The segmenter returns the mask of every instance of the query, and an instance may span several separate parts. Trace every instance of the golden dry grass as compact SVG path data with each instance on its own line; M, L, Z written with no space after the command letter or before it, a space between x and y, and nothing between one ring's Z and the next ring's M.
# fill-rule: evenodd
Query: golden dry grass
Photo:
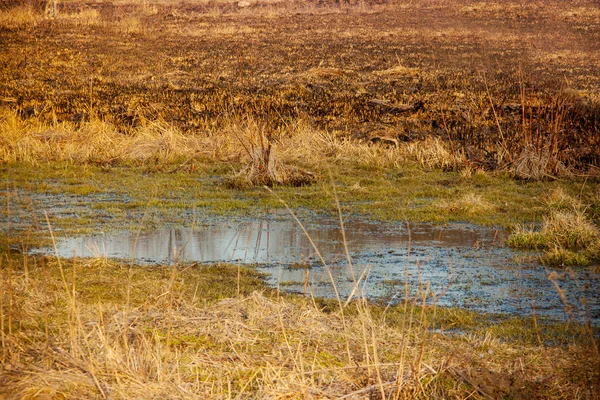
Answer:
M63 161L78 163L88 163L111 164L117 163L170 162L193 157L208 156L219 152L220 145L206 137L183 135L177 130L161 122L147 123L130 133L120 132L114 125L98 120L93 120L78 126L68 123L58 124L54 126L42 125L30 120L22 120L13 113L5 112L0 117L0 155L3 162L24 162L34 164L42 162Z
M123 132L110 123L95 119L78 125L66 122L53 125L45 125L34 119L22 119L13 112L5 110L0 115L0 160L5 163L22 162L33 164L62 161L77 163L115 164L172 163L195 159L208 159L214 161L241 162L249 168L250 175L263 170L270 175L273 182L287 183L288 175L298 177L302 170L311 171L315 176L324 170L326 163L344 163L353 164L366 168L396 169L407 163L416 162L427 169L438 168L446 170L456 170L467 164L462 154L453 154L443 140L427 138L423 140L390 146L354 140L331 133L317 130L301 119L291 121L282 128L274 129L264 122L251 118L243 120L232 118L214 131L193 135L184 133L162 121L146 121L139 127Z
M32 265L10 258L2 263L0 317L2 325L2 352L0 356L0 395L10 398L51 397L122 398L275 398L298 399L323 398L480 398L542 395L548 399L590 394L594 365L581 347L544 347L500 341L493 334L453 336L427 330L436 326L433 313L421 314L421 307L409 302L392 311L374 314L367 302L359 301L342 310L336 306L321 308L309 300L284 298L259 291L218 300L204 296L205 279L210 270L197 271L198 266L133 269L101 259L84 261L76 260L35 259ZM236 275L234 267L217 271L223 278Z
M372 125L385 126L392 140L401 141L430 138L407 147L425 168L464 169L466 159L474 169L510 169L517 177L535 179L591 169L596 162L598 99L594 35L598 15L590 1L571 5L549 0L543 8L521 2L448 2L406 1L380 4L358 1L348 3L260 1L241 9L235 1L177 3L131 0L85 4L72 0L60 2L58 15L50 19L39 10L21 7L0 10L0 22L7 26L3 37L10 45L1 62L8 81L0 100L5 111L39 119L40 123L99 120L113 123L117 131L127 131L145 121L163 120L186 135L220 135L217 127L226 113L274 120L278 126L295 119L308 120L314 130L333 137L369 139ZM370 159L374 153L357 148L353 149L358 159ZM579 94L567 102L560 93L567 91ZM348 24L347 14L358 23ZM47 39L34 43L32 36ZM552 77L564 76L563 83ZM386 151L383 157L395 157Z
M31 7L24 4L23 6L6 9L0 9L0 27L11 29L20 28L30 26L34 26L42 20L43 18L38 12Z
M447 212L455 214L468 214L474 215L482 213L488 213L492 211L494 207L493 205L484 199L482 195L472 193L468 193L452 201L444 201L440 202L440 208Z

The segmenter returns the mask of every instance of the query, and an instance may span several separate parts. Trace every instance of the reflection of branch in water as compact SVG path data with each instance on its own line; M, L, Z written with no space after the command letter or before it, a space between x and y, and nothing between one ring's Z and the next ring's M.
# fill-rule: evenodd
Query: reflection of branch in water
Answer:
M85 245L85 248L88 250L92 257L97 258L102 258L107 259L107 255L104 236L104 232L102 232L103 237L102 242L102 249L101 251L96 241L92 238L90 238L90 240L89 245ZM84 257L84 254L79 255Z
M254 260L252 260L256 263L257 262L258 254L259 253L262 236L263 226L264 221L262 219L259 224L259 226L256 237L254 253ZM268 255L267 253L267 257L268 259Z
M173 235L173 229L170 229L169 232L169 237L167 249L167 263L170 264L171 262L171 255L174 254Z

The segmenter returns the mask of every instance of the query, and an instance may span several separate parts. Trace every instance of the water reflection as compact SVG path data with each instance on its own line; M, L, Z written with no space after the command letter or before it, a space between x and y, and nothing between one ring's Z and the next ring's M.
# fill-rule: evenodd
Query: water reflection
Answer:
M459 224L441 228L428 225L417 225L408 230L404 224L387 224L366 222L359 219L346 220L346 236L356 276L363 275L362 290L369 297L401 299L406 283L414 290L420 286L429 288L430 293L445 294L438 301L439 305L458 306L480 311L530 315L534 301L538 315L565 318L564 307L553 285L547 278L549 270L535 262L519 260L520 255L501 245L506 236L505 232ZM59 255L70 258L74 253L79 257L101 256L131 260L137 263L172 263L176 261L260 263L259 269L269 274L269 282L286 290L300 292L309 291L316 296L330 297L334 294L328 271L317 258L314 248L300 227L287 214L271 213L259 219L209 220L196 229L169 229L137 233L125 233L64 238L58 242ZM338 221L333 218L312 216L304 218L308 233L329 265L337 287L342 296L347 296L354 287L351 271L347 264ZM560 284L567 294L576 319L584 320L588 317L580 299L587 299L590 317L596 325L600 325L600 282L598 273L584 269L573 276L565 275ZM291 267L296 263L306 263L307 269Z
M292 219L276 215L257 221L245 221L238 223L207 224L196 229L167 229L136 233L127 232L63 238L58 243L59 255L69 257L75 252L80 257L103 256L134 260L138 262L171 263L177 259L204 262L278 263L286 264L316 259L315 250L301 228ZM387 249L391 255L397 249L405 248L410 239L413 246L425 245L443 248L471 247L497 243L503 240L504 234L495 230L479 229L466 225L455 225L444 228L422 225L414 226L409 229L402 225L379 224L356 220L345 222L348 247L356 254L377 249ZM329 263L345 252L341 232L335 219L323 218L308 222L307 231L321 253Z

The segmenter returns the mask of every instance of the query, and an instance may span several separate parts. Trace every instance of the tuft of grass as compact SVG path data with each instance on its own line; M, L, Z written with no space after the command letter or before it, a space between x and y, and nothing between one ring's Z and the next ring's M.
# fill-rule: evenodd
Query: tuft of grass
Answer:
M119 31L128 34L138 34L144 32L144 27L139 17L135 15L129 15L131 16L126 16L120 20L116 26Z
M449 171L459 170L467 165L467 161L463 152L450 148L449 144L436 137L427 137L426 139L405 144L406 153L413 157L425 168L438 168Z
M576 252L560 247L554 247L544 252L543 256L540 258L541 262L548 265L561 266L569 267L570 266L585 266L589 265L590 261L589 257L584 253L580 252Z
M544 206L549 210L554 211L581 210L584 208L580 200L571 196L567 193L565 189L560 187L558 188L554 188L550 193L543 201Z
M595 224L589 221L585 213L579 210L571 211L561 211L553 212L544 220L541 233L552 245L574 251L583 250L590 248L597 243L600 238L599 231Z
M21 118L14 112L4 110L0 115L0 160L5 163L23 162L35 165L45 162L69 162L79 164L89 163L103 165L130 164L156 164L175 163L196 157L210 156L211 148L205 145L211 140L205 137L186 135L161 121L147 122L127 133L121 131L111 123L94 118L77 126L68 122L52 125L40 124L34 120Z
M225 185L231 188L248 188L258 186L271 186L275 185L302 186L313 184L317 179L314 173L283 163L276 157L276 143L277 137L282 135L281 131L273 130L267 123L257 121L248 117L242 124L230 124L229 129L232 135L237 139L244 150L246 155L245 166L236 174L225 178Z
M545 237L539 231L535 231L523 224L517 224L513 229L513 231L507 240L507 245L511 247L520 249L539 250L547 248L547 243Z
M469 192L465 194L457 199L452 201L441 201L440 204L441 208L446 212L454 214L474 214L487 213L493 210L494 206L484 199L482 195Z
M570 196L562 189L554 189L545 200L545 205L548 212L544 217L539 231L528 228L522 225L518 225L508 239L507 244L513 248L544 250L544 254L541 258L542 262L552 265L578 266L586 266L593 262L600 260L600 230L588 217L582 204L577 200Z

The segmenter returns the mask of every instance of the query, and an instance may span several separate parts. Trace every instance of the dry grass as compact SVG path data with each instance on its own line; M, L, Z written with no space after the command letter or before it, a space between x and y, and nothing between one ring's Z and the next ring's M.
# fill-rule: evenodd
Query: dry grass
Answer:
M553 238L552 241L555 245L573 250L579 250L588 248L596 243L600 238L598 228L592 223L582 211L556 211L545 218L542 229L542 235Z
M58 14L58 21L72 22L80 26L91 26L100 25L102 22L100 13L98 10L91 8L86 8L70 13L64 13Z
M22 6L4 9L0 7L0 27L8 29L15 29L30 26L34 26L44 18L35 10L30 6L24 5Z
M135 16L127 16L118 22L117 29L122 32L129 34L138 34L144 31L144 27L139 17Z
M288 138L283 140L283 147L287 150L281 154L285 159L295 162L309 162L313 164L318 164L324 161L336 163L351 163L366 168L394 170L407 163L416 162L426 169L432 169L455 170L467 164L463 154L453 154L449 148L448 144L438 138L427 138L410 142L399 142L395 139L389 144L381 140L377 143L354 140L342 135L319 131L312 128L303 121L299 121L293 125L292 133Z
M556 158L557 154L552 154L552 150L549 145L539 149L533 149L528 146L521 150L515 159L514 172L517 177L523 179L540 179L545 178L551 175L567 175L567 169Z
M354 144L350 138L368 140L373 126L385 126L391 142L419 141L406 149L426 168L510 170L521 179L537 179L590 170L598 161L598 70L595 58L597 12L588 0L569 7L557 1L547 1L542 8L520 2L443 2L408 1L379 4L362 0L348 3L260 1L241 9L235 1L201 1L176 4L164 1L121 1L84 4L74 0L60 2L58 16L46 19L40 10L23 7L3 8L0 19L10 29L3 34L9 45L0 62L7 81L0 98L1 106L26 118L35 117L43 124L79 120L93 121L91 107L100 121L110 121L118 131L128 131L140 121L164 120L184 134L219 135L218 127L225 113L270 120L277 127L298 119L308 120L313 131L335 138L342 158L353 153L367 164L393 165L399 157L392 151L378 151L385 160L374 163L375 151ZM348 24L348 13L356 23Z
M213 130L199 135L185 134L163 121L144 121L140 126L123 132L112 124L96 119L78 124L64 122L52 125L41 124L35 118L23 119L13 112L5 110L0 115L0 160L5 163L20 162L35 164L45 162L66 161L76 163L92 163L105 165L128 164L154 164L179 163L190 160L207 159L212 161L242 163L243 167L229 180L232 185L245 187L278 184L298 186L313 183L330 163L356 165L362 168L395 170L407 164L416 162L426 169L438 168L446 170L456 170L467 164L463 155L452 153L446 143L439 139L427 139L391 146L349 139L345 136L317 130L300 118L275 129L272 124L253 118L240 119L231 117Z
M413 156L424 168L440 168L444 170L456 170L467 165L467 161L463 153L449 147L447 143L438 138L427 138L424 140L406 144L406 149L409 155Z
M487 201L480 195L472 193L468 193L452 201L444 201L440 203L440 207L446 212L454 214L466 214L474 215L482 213L488 213L493 211L494 206Z
M79 126L68 123L58 124L54 126L42 125L30 120L22 120L13 113L5 111L0 117L0 157L4 163L17 162L26 162L34 165L41 162L66 161L76 163L116 164L121 163L173 162L193 157L207 156L218 150L218 143L206 148L210 138L184 135L162 122L147 123L128 133L120 132L112 124L97 120L84 123Z
M303 299L287 299L258 292L218 300L204 295L210 270L197 266L162 268L130 268L101 259L89 261L45 259L24 261L11 258L2 262L0 316L2 327L2 352L0 356L0 395L10 398L22 398L31 396L105 398L383 398L478 398L522 396L567 397L594 389L576 382L592 372L576 364L584 352L576 346L541 348L503 342L488 334L484 336L468 335L456 338L427 330L436 326L434 316L409 300L394 310L373 314L369 305L361 300L343 309L328 305L324 308ZM234 267L217 271L223 280L236 275ZM568 370L577 370L577 377L569 376ZM422 293L412 300L416 301L427 294Z
M555 188L542 200L544 207L549 210L554 211L563 211L580 210L584 210L585 208L579 199L573 197L567 193L564 189L560 188Z
M274 130L266 123L249 118L241 122L230 121L226 129L226 135L235 137L245 152L244 168L236 174L226 179L226 184L233 187L271 186L275 184L297 186L309 185L316 180L315 174L281 162L276 155L277 146L274 142L286 132L281 130Z

